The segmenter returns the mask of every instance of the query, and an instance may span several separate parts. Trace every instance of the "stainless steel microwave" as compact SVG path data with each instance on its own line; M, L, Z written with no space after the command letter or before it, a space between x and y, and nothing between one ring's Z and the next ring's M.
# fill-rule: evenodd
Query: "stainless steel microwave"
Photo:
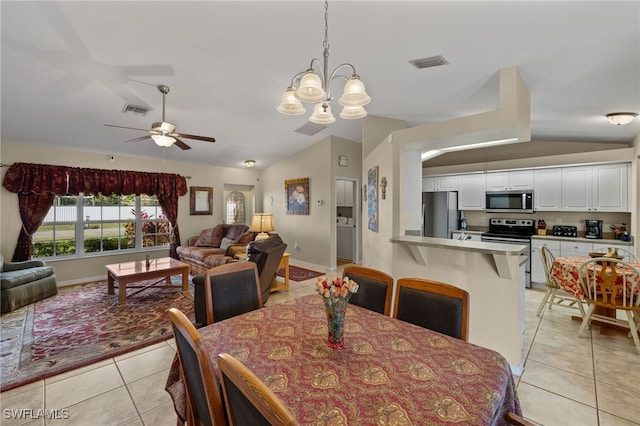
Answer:
M486 202L485 206L487 212L497 212L530 213L534 213L533 194L533 190L514 190L510 191L486 191Z

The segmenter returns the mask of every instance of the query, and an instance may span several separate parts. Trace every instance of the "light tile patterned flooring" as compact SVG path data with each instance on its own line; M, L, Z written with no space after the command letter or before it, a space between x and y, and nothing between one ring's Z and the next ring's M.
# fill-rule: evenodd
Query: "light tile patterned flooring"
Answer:
M527 290L526 297L525 369L521 378L516 377L517 389L525 417L541 425L584 426L640 425L640 355L636 351L632 341L624 333L614 332L600 333L600 327L595 327L581 338L576 336L580 322L569 319L574 311L558 307L546 311L541 319L535 315L543 294L540 290ZM134 425L175 426L176 420L171 400L164 388L168 370L175 353L175 343L171 340L0 394L0 425ZM267 305L313 293L313 279L302 283L291 282L289 295L279 291L271 295ZM58 410L58 418L68 413L68 419L47 420L35 418L41 409ZM11 410L32 409L32 414L26 419L11 418Z

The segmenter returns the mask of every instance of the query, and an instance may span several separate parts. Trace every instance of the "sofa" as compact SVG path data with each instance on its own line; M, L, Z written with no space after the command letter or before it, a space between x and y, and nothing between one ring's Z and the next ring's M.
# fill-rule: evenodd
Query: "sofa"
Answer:
M283 242L279 235L272 233L269 238L251 241L246 248L248 257L247 261L256 263L259 277L261 297L263 305L266 304L271 292L271 284L276 276L279 264L286 249L287 244ZM194 293L195 323L199 326L207 324L206 311L206 304L204 284L204 273L193 277L192 281L194 285Z
M4 262L4 257L0 252L0 313L4 314L34 302L56 294L58 293L56 278L53 267L45 265L43 261L35 260L20 262Z
M227 263L233 260L236 254L241 252L244 253L248 244L254 240L256 233L249 231L249 226L242 224L236 224L232 225L224 224L220 224L212 228L205 229L197 236L193 236L188 239L186 245L178 246L177 253L181 261L189 264L191 268L190 273L194 275L204 274L210 268Z

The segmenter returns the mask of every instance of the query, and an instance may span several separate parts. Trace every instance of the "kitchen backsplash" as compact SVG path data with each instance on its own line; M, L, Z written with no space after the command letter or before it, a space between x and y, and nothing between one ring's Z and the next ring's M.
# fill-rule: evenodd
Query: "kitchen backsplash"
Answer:
M595 219L603 220L603 238L614 238L614 232L611 230L610 225L619 225L622 223L627 223L627 229L629 229L631 217L631 213L606 213L584 212L538 212L531 214L516 214L494 213L488 213L481 211L465 211L465 215L469 229L488 227L489 218L535 219L536 224L539 219L543 219L547 223L548 233L554 225L567 225L576 226L578 231L578 235L581 236L585 234L585 219L597 220ZM484 217L484 222L481 221Z

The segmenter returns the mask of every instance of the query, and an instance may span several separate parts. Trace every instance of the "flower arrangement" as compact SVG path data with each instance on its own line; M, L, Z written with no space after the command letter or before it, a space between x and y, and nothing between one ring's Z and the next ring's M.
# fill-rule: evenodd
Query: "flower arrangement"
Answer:
M318 278L316 286L318 293L323 297L327 316L328 326L328 345L333 349L339 349L344 347L343 335L344 333L344 321L347 304L352 294L356 293L358 289L358 284L347 277L335 277L330 279L325 276Z

